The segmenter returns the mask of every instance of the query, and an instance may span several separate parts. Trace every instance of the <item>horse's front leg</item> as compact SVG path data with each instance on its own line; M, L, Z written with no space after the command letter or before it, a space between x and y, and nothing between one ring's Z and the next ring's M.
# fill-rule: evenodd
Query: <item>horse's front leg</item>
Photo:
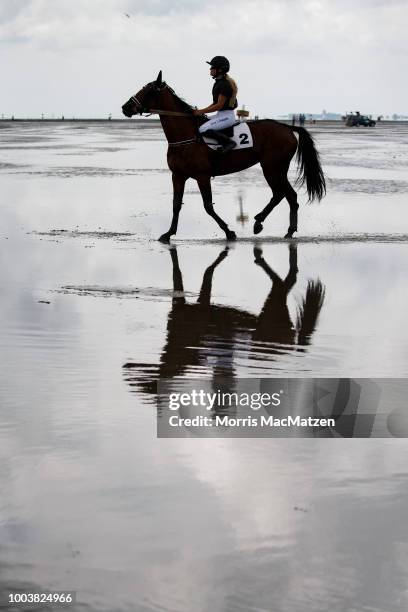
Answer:
M211 299L212 281L215 268L226 258L229 252L229 248L227 245L224 249L216 259L206 270L204 274L202 283L199 295L198 302L205 305L209 305Z
M160 236L159 241L166 243L170 243L170 237L176 234L177 230L179 216L181 208L185 185L187 178L183 175L175 173L172 173L173 191L173 215L171 225L168 231Z
M212 202L212 197L211 180L209 175L203 175L196 178L202 197L205 210L217 223L219 226L225 233L227 240L236 240L236 236L235 232L229 229L227 223L220 218L214 210L214 206Z

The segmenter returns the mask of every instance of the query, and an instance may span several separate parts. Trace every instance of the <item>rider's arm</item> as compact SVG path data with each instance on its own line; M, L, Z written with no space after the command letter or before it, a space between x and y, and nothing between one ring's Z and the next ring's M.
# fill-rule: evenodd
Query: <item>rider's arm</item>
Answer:
M195 110L195 114L204 114L208 112L214 112L222 109L227 99L226 95L219 94L218 98L217 103L211 105L205 108L201 109L197 109Z

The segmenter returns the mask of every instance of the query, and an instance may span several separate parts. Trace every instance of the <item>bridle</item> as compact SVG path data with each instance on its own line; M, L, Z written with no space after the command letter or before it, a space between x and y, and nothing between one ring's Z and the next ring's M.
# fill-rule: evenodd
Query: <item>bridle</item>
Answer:
M148 116L152 114L164 115L173 116L187 117L191 117L191 115L192 114L175 111L168 111L156 109L143 109L143 107L141 103L136 96L132 96L130 99L137 103L141 108L140 114L147 114Z
M189 113L174 111L169 111L158 109L148 109L144 108L142 103L135 94L129 99L134 102L140 109L139 111L140 115L144 114L147 116L154 114L167 116L182 117L187 117L192 118L195 116ZM199 142L196 136L195 138L175 142L167 144L170 146L174 146L187 144ZM157 92L161 91L167 88L173 91L167 84L163 84L162 87L156 89ZM144 87L141 91L143 91Z
M189 113L187 113L176 111L168 111L157 109L145 109L141 101L134 95L129 99L137 104L140 108L140 114L149 114L149 115L153 114L173 116L188 117L193 116ZM172 89L166 84L164 84L155 90L158 92L165 90L163 89L168 89L174 93ZM144 87L141 91L143 91Z

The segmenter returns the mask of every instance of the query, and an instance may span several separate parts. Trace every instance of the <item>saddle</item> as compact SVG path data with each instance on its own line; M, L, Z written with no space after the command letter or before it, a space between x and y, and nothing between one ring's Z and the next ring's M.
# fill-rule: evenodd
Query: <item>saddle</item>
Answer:
M223 146L228 152L232 147L235 152L240 149L253 147L253 140L251 131L247 122L243 122L237 121L230 127L215 131L209 130L201 135L201 140L214 150L220 150ZM232 140L236 146L230 147L228 143ZM220 138L216 138L215 133L217 133Z
M242 122L238 121L236 121L233 125L227 128L226 128L220 130L216 130L223 134L231 138L234 134L234 127Z

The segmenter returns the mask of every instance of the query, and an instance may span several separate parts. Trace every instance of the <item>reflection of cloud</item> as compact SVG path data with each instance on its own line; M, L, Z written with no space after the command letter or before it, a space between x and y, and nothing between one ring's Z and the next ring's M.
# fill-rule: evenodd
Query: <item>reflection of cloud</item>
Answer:
M404 459L397 450L383 442L373 450L345 440L334 449L331 441L319 441L311 446L309 441L289 441L232 440L166 440L183 464L187 463L196 480L215 494L220 508L220 518L228 518L230 541L225 555L215 553L209 562L216 571L211 575L213 591L225 599L226 610L272 609L278 612L286 611L364 609L389 610L392 602L398 611L406 577L406 567L402 564L400 550L408 544L404 532L405 474ZM195 582L193 571L191 577L197 596L203 596L201 581ZM308 513L298 513L293 509L297 506L305 507ZM401 472L401 479L388 478ZM187 562L188 556L183 555L179 563ZM192 555L189 561L194 566L197 561Z

